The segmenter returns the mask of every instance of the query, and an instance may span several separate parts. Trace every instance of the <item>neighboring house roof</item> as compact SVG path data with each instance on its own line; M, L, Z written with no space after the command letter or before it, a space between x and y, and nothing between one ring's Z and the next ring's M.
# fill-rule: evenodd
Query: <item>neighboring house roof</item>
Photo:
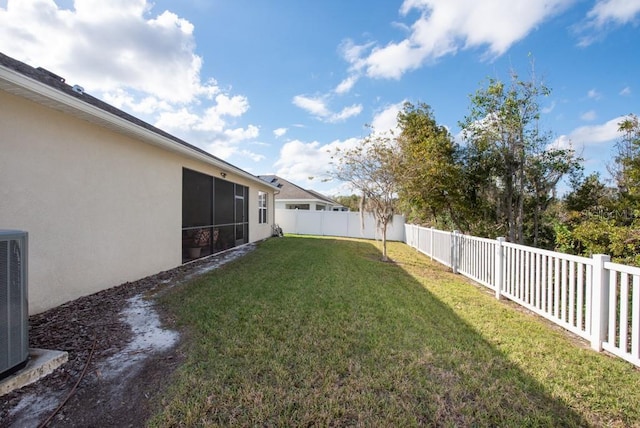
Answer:
M280 189L279 193L275 196L275 200L299 201L303 201L307 200L312 201L317 201L334 206L341 206L339 203L313 190L303 188L289 181L275 175L259 175L258 177L270 184L275 185Z
M237 174L255 182L263 182L257 177L213 155L88 94L78 85L71 86L65 83L65 79L45 69L32 67L6 55L0 53L0 90L25 98L42 105L104 127L113 131L180 154L196 159Z
M307 189L307 192L319 199L328 203L332 205L340 205L339 203L317 192L310 189Z

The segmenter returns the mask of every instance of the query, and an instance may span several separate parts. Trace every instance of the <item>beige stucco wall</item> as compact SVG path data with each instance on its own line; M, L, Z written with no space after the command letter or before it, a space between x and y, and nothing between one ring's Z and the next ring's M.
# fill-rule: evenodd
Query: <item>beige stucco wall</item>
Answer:
M16 229L29 231L29 308L32 315L76 298L178 266L181 262L182 167L189 167L215 176L220 171L210 165L120 135L101 127L0 91L0 229ZM257 185L228 172L226 179L250 186L250 242L270 236L271 225L257 226ZM273 208L268 215L273 219Z

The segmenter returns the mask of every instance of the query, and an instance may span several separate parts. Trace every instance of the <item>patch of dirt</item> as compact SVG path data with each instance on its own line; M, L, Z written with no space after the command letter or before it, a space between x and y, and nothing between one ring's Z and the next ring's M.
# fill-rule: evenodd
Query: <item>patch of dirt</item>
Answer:
M162 291L214 269L251 251L256 246L248 244L180 267L83 297L29 318L29 347L68 351L69 361L43 379L3 396L0 402L0 427L35 427L39 426L58 427L142 427L154 410L154 399L165 389L170 374L185 360L180 345L180 334L170 329L174 321L154 303L154 297Z

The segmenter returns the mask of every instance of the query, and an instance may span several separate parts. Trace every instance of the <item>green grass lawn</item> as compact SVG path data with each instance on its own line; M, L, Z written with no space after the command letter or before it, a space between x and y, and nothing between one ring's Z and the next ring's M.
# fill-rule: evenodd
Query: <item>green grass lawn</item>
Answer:
M249 255L172 290L160 300L173 313L185 335L186 363L174 374L168 391L159 399L157 415L149 422L151 426L263 425L268 426L522 426L640 426L640 370L620 360L588 350L587 344L509 303L496 300L487 290L453 274L402 243L389 243L390 264L381 262L378 244L367 241L289 236L265 241Z

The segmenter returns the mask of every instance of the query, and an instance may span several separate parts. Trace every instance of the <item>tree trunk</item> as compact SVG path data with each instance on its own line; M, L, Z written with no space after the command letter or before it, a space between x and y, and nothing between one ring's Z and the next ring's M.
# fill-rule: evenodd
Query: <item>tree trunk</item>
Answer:
M524 244L524 227L523 229L524 221L524 181L523 170L521 170L519 179L518 200L518 213L517 217L518 243Z
M508 231L509 241L514 243L516 242L514 210L513 195L513 189L512 184L510 179L508 183L505 187L505 192L504 203L507 214Z
M518 159L517 178L517 216L516 214L517 222L517 242L520 244L524 244L524 204L525 182L525 178L524 174L525 168L525 139L522 128L520 128L517 144L517 155Z
M387 242L386 238L387 226L387 221L385 220L382 224L382 245L383 249L382 260L384 262L388 261L387 252Z
M518 195L518 199L517 230L517 242L520 244L524 244L524 198L522 194Z
M539 214L540 210L538 197L536 195L536 200L534 208L533 218L534 224L534 231L533 246L537 248L538 244L539 228Z

